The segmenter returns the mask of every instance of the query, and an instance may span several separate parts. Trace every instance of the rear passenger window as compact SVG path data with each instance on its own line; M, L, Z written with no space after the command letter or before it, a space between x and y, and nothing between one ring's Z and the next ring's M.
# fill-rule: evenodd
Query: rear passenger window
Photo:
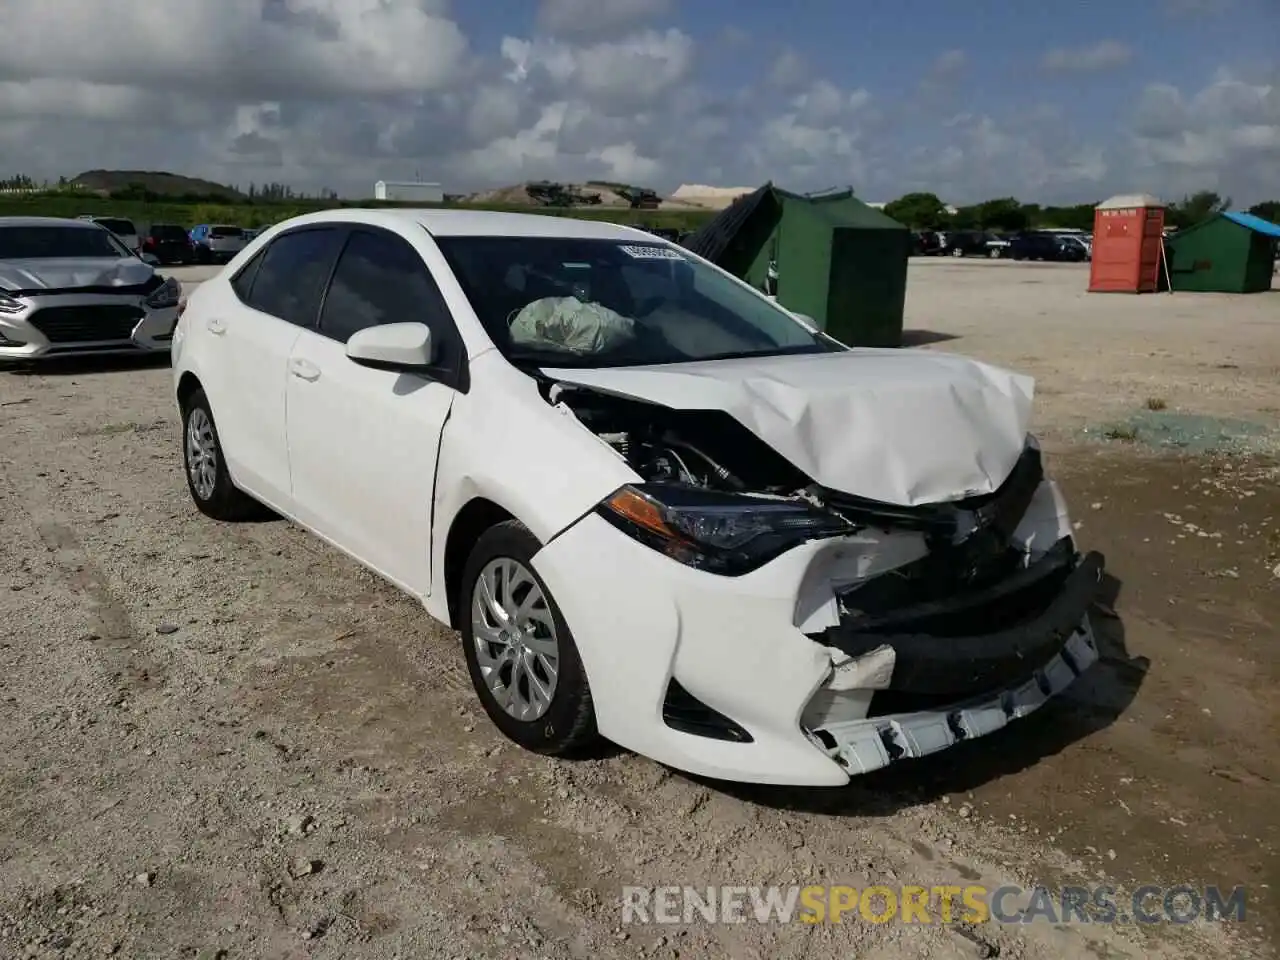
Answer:
M230 282L234 292L239 299L246 304L250 304L250 296L254 280L266 252L259 252L242 268L236 274Z
M344 234L336 228L317 228L288 233L273 241L262 254L262 262L253 278L247 302L253 308L299 326L309 327L314 324L320 299Z
M399 322L423 322L431 328L433 336L443 341L452 330L440 293L418 253L405 240L390 234L354 231L339 258L321 314L319 333L345 344L352 334L371 326Z

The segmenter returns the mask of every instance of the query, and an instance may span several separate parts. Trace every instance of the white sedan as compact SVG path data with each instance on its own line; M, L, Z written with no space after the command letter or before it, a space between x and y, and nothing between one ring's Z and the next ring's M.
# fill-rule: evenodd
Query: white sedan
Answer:
M1102 577L1102 557L1077 552L1064 503L1027 431L1033 385L1030 379L957 356L911 350L849 349L707 261L641 230L599 222L475 211L351 210L310 214L270 228L189 298L176 331L172 362L189 490L199 510L223 521L270 506L421 600L430 615L458 630L475 690L492 721L515 743L546 754L569 755L599 736L686 772L750 782L823 785L985 734L1041 706L1098 658L1087 612Z

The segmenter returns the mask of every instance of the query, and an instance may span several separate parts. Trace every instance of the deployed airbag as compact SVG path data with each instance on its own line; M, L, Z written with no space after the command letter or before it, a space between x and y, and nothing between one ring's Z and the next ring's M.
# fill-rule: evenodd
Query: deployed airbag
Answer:
M521 309L511 323L512 344L544 350L557 350L576 355L587 355L604 352L634 338L634 321L597 303L581 301L571 296L536 299Z

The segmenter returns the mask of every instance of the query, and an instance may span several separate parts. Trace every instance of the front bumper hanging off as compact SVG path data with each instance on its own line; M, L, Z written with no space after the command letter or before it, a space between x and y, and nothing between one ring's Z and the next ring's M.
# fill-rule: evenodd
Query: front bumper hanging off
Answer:
M1038 561L991 588L944 602L923 605L868 624L840 625L821 634L821 642L856 659L878 657L891 664L886 681L874 691L867 717L805 727L814 741L851 774L865 773L903 758L920 757L995 731L1035 710L1066 688L1100 656L1088 617L1104 574L1104 557L1096 552L1077 558L1066 539ZM1006 626L991 633L966 632L965 627L995 615L1006 619Z

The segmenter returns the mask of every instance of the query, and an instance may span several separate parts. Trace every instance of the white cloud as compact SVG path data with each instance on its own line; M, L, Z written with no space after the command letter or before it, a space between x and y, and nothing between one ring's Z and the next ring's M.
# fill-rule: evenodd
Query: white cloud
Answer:
M672 5L671 0L542 0L538 15L538 23L546 32L562 37L597 38L614 34L642 23L650 22L670 12Z
M695 44L689 36L674 28L661 32L650 30L613 40L579 46L551 39L530 40L508 37L502 40L502 54L511 65L508 78L519 83L546 81L559 90L572 89L604 110L634 109L649 103L689 78L693 67Z
M1132 146L1135 169L1173 195L1209 188L1235 195L1237 199L1270 197L1276 193L1275 171L1280 169L1280 69L1250 79L1230 71L1221 71L1207 87L1189 96L1170 84L1152 84L1145 88L1134 111Z
M1053 71L1068 71L1095 72L1112 69L1125 65L1132 59L1133 53L1129 46L1117 40L1106 39L1087 46L1072 48L1055 48L1048 51L1042 61L1044 68Z
M966 67L968 63L968 56L964 50L958 49L952 49L943 52L935 60L930 69L930 74L936 78L952 77Z
M142 86L190 93L202 98L255 96L315 98L348 95L380 96L440 89L454 81L468 56L468 41L437 0L200 0L167 0L162 9L132 0L98 0L89 6L80 0L43 0L38 4L9 0L0 4L5 26L5 52L0 69L10 80L69 79L93 84Z
M775 57L768 74L768 81L770 85L781 89L793 88L803 83L808 77L810 73L808 62L805 58L792 48L785 48Z

